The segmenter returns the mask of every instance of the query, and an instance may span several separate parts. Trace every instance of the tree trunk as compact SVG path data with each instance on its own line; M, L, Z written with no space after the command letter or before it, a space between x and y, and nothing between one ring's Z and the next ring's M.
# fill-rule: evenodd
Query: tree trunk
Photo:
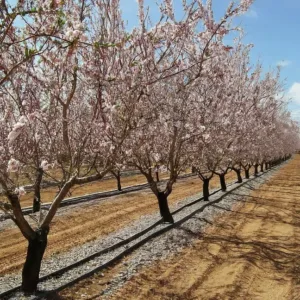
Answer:
M168 204L167 197L164 193L165 192L159 192L157 196L158 202L159 204L160 214L163 219L164 222L170 223L174 223L174 220L170 212Z
M156 176L156 181L159 182L159 172L157 171L155 172Z
M209 185L210 179L207 179L207 178L203 180L203 193L204 201L209 201Z
M27 294L31 294L36 292L39 280L39 276L42 259L47 245L47 238L49 230L48 228L46 229L41 229L36 231L35 239L29 239L26 260L23 268L22 275L22 291Z
M238 180L237 183L242 183L243 181L241 174L241 170L233 168L232 171L233 169L236 173L237 177Z
M263 172L264 172L263 162L260 166L260 171Z
M254 175L257 176L258 176L258 165L256 164L254 165L255 169Z
M219 174L220 183L222 191L226 192L225 191L227 190L225 178L225 174Z
M245 178L248 179L250 178L249 169L245 169Z
M35 197L34 196L33 205L32 212L34 213L40 211L40 196L39 198Z
M117 185L118 191L122 191L121 180L120 170L119 172L118 170L117 174L116 179L117 177Z
M265 162L265 170L266 170L270 169L268 168L268 164L269 163Z
M33 207L32 209L33 213L38 212L40 209L41 204L41 200L40 187L43 175L43 169L41 168L40 167L37 171L37 178L34 187L34 194Z

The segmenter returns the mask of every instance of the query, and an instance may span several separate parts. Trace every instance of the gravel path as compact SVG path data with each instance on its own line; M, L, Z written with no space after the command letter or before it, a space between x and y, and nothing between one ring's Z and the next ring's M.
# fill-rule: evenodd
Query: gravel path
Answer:
M172 229L158 238L155 238L134 252L127 264L127 272L119 274L111 283L104 294L108 295L118 288L128 279L135 274L141 265L143 266L149 264L158 259L163 259L170 256L170 253L174 253L193 242L194 236L199 234L218 214L223 212L222 208L229 209L243 197L236 194L241 194L245 195L250 193L252 189L258 188L260 184L269 179L276 170L276 168L263 176L257 178L246 184L235 192L235 195L228 195L217 205L220 207L211 206L184 223L180 227ZM124 228L106 237L86 243L84 246L74 248L67 254L57 254L42 262L41 276L48 274L63 267L67 266L96 252L106 248L122 240L127 238L148 227L160 219L159 212L150 215L144 216L130 226ZM166 224L161 224L143 236L125 246L96 258L79 267L66 272L63 276L49 280L39 285L40 290L52 290L70 281L104 263L112 259L112 258L156 231L170 225ZM20 284L20 274L16 275L11 275L0 278L0 292L8 289ZM199 209L207 203L202 201L183 210L174 216L175 221L176 221L188 215L197 209ZM192 197L188 197L170 208L173 211L200 198L202 194L197 194ZM222 191L210 197L210 202L217 199L222 195ZM233 184L228 189L229 192L239 184ZM20 299L21 295L17 295L15 299Z

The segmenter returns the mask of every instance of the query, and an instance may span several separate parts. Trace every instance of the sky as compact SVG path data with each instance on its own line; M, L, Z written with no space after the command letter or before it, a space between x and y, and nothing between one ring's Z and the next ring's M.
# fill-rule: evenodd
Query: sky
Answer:
M277 64L281 66L281 73L284 84L287 99L292 98L288 106L293 118L300 122L300 25L300 0L256 0L248 13L236 20L235 24L244 28L245 34L244 43L248 44L253 43L254 47L251 53L251 59L254 64L258 60L262 63L265 71L276 68ZM128 20L128 29L133 27L138 23L137 10L137 4L136 0L120 0L124 19ZM215 15L218 18L223 15L230 0L214 0L213 4ZM155 0L145 0L146 6L150 7L151 15L154 19L158 14L155 8ZM181 0L173 0L178 15L180 6Z

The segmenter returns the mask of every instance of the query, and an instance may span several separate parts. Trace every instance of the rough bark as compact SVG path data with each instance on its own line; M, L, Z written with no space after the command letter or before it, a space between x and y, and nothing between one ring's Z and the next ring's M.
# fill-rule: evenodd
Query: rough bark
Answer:
M39 280L39 276L41 264L44 253L47 246L47 238L49 231L49 227L44 229L40 229L35 232L35 237L28 240L28 246L26 260L23 268L22 275L22 291L27 294L31 294L36 292Z
M210 179L207 179L207 178L203 180L203 193L204 201L209 201L209 185Z
M174 220L170 212L168 204L167 197L164 192L159 192L157 195L158 202L159 204L160 214L163 219L164 222L170 223L174 223Z
M224 191L224 193L227 189L225 178L225 174L219 174L220 183L222 191Z

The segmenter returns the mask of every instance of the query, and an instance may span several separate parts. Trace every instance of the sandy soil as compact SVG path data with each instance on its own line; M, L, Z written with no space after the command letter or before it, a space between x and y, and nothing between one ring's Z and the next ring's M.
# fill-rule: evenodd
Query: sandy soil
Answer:
M215 222L196 243L168 261L160 262L150 268L143 271L127 283L124 288L110 299L183 299L219 300L223 299L280 300L286 299L295 300L300 299L300 170L300 155L293 161L283 168L268 182L263 185L258 191L254 191L250 196L245 198L245 204L234 209Z
M144 191L126 194L110 198L110 199L91 205L85 205L84 207L72 208L72 212L61 216L57 216L52 224L48 242L48 246L45 253L45 258L49 257L54 254L66 252L71 248L111 233L129 224L138 219L143 215L150 214L158 210L158 206L156 198L148 189ZM17 228L0 231L0 276L20 270L24 262L26 251L27 243ZM186 197L196 194L202 190L202 184L199 178L190 178L176 182L172 193L169 198L169 203L173 204ZM210 189L220 186L217 176L211 180ZM236 179L235 174L232 172L227 175L227 181L230 182ZM102 182L107 183L108 181Z
M75 197L84 195L92 193L108 191L117 189L117 180L114 178L111 178L92 182L87 184L74 186L69 192L68 197ZM135 185L146 183L146 179L145 179L144 175L140 174L129 176L125 176L121 177L121 184L123 188L130 186ZM41 197L42 203L47 203L52 202L56 195L58 191L58 187L48 187L50 188L45 188L41 190ZM34 193L33 192L29 192L20 198L20 202L22 207L31 207L32 205ZM167 178L168 174L164 173L160 175L160 179ZM3 195L0 199L6 200Z
M208 300L300 300L300 154L295 159L285 166L257 190L245 198L230 211L214 221L213 225L208 226L206 231L197 237L197 241L168 260L160 261L147 268L142 268L140 272L130 280L115 294L109 299L160 300L189 300L193 299ZM79 299L81 294L90 294L89 299L103 299L99 295L104 290L114 274L125 267L119 264L113 269L105 271L105 276L96 275L60 293L59 299Z
M69 197L73 197L80 196L84 195L88 193L102 192L112 190L117 190L117 182L115 178L110 178L112 179L107 179L93 182L88 184L75 186L76 187L72 188L68 196ZM146 178L142 175L138 174L133 176L121 177L121 183L123 188L130 186L139 184L146 183ZM51 188L46 188L41 191L41 198L43 203L52 202L58 191L58 187L49 187ZM32 206L33 198L33 193L28 193L21 198L21 203L22 207L27 207ZM166 176L161 176L162 179Z

